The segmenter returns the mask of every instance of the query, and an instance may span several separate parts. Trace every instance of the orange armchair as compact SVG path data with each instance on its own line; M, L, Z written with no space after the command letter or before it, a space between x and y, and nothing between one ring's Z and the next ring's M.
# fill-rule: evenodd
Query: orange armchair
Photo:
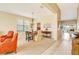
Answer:
M0 54L10 53L11 52L15 52L16 54L17 45L18 33L15 33L12 38L8 38L4 41L0 43Z
M4 35L1 35L0 38L0 42L2 42L6 39L8 38L12 38L14 33L13 31L9 31L8 34Z

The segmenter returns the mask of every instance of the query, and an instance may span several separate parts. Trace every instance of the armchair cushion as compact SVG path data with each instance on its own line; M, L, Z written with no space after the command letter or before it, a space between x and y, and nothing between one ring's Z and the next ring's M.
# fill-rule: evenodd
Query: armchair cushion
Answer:
M9 31L8 34L0 36L0 42L2 42L6 40L8 38L12 38L14 33L13 31Z
M7 38L4 37L0 39L0 42L2 42Z

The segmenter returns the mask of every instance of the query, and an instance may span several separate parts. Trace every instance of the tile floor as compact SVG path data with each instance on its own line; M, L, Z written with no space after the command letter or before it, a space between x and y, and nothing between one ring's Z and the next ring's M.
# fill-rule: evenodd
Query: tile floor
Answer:
M65 40L64 41L60 42L62 41L58 41L48 49L44 52L43 51L42 55L71 55L71 41Z
M26 42L23 46L19 47L18 46L17 53L16 55L40 55L41 54L46 50L53 44L55 43L55 41L51 39L46 39L46 38L42 40L37 42L31 41L27 44ZM12 53L10 54L15 55L15 53Z
M71 55L71 41L66 40L62 41L57 40L59 41L54 41L50 42L52 41L47 39L45 40L43 40L39 42L34 43L36 42L31 42L27 44L24 44L24 46L18 48L17 53L18 54L12 53L12 55Z
M10 53L13 55L67 55L71 55L71 40L66 39L68 40L59 40L55 41L52 39L46 39L46 38L38 42L30 41L27 45L27 42L25 43L20 47L18 47L17 52L16 54L14 53Z

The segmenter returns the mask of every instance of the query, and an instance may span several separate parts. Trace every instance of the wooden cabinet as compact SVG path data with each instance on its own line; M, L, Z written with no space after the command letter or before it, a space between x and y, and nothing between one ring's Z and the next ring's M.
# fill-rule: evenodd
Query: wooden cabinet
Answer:
M50 38L51 38L51 31L42 31L42 33L43 37Z
M72 40L72 55L79 55L79 38L76 38Z

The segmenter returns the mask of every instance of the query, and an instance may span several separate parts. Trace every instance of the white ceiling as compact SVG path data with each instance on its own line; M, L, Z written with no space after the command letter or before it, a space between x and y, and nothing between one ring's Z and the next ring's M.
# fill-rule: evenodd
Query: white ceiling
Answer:
M28 17L41 18L45 16L53 14L50 12L52 11L49 11L46 7L42 6L44 7L39 7L43 5L40 3L0 3L0 11L2 11L15 14L24 16ZM78 4L72 3L57 3L61 11L61 19L64 20L77 19L77 8ZM34 13L32 16L32 11Z
M58 5L61 11L61 19L64 20L68 20L77 19L77 10L78 4L74 3L58 3Z
M3 4L4 3L0 4L0 11L2 11L15 14L24 16L29 17L39 18L42 17L52 14L51 11L50 11L45 7L41 5L43 4L37 3L39 4L35 3L37 4L33 3L15 3L17 4L13 3L5 3ZM34 14L32 16L32 11ZM43 7L40 7L41 6Z

